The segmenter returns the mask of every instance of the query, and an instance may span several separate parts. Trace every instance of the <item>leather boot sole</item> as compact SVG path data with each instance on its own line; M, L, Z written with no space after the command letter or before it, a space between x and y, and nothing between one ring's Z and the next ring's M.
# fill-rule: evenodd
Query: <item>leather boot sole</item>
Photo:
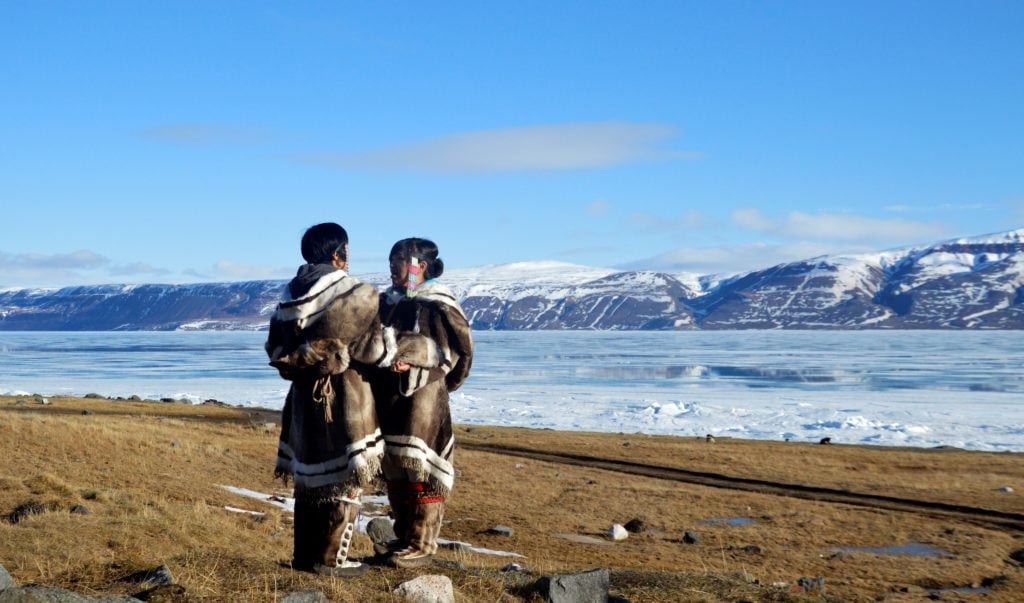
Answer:
M313 566L313 572L320 575L324 575L336 577L353 577L363 575L369 570L369 565L362 563L355 564L348 566L328 566L318 563Z

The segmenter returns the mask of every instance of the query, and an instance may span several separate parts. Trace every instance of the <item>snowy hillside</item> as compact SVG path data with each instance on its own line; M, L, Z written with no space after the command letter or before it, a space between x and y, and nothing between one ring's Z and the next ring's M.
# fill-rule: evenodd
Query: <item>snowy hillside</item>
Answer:
M930 245L847 256L827 256L789 263L719 279L713 275L673 274L645 271L620 271L550 261L518 263L446 270L442 280L458 294L474 328L521 330L544 329L849 329L882 328L925 329L969 328L1024 329L1024 233L1022 229L987 236L949 240ZM0 290L0 330L81 330L262 329L281 294L283 280L191 285L115 285L72 287L56 290ZM390 282L386 273L356 275L382 288Z

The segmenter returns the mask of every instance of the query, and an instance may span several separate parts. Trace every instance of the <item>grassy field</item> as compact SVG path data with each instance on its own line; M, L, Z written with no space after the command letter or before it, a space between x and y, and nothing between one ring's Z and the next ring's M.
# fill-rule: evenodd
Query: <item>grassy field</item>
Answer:
M721 439L712 444L698 439L459 426L456 466L460 473L441 537L522 554L528 572L501 572L508 558L443 549L433 567L416 571L376 567L360 579L334 579L293 572L279 564L290 556L290 515L268 504L227 492L221 484L287 495L282 483L271 478L277 435L274 412L209 405L54 398L45 406L29 398L0 397L0 519L31 501L46 510L17 522L0 521L0 563L22 584L57 586L86 594L129 594L138 590L123 577L165 563L186 591L181 600L272 601L291 591L317 589L336 601L393 601L396 585L425 572L449 575L460 602L537 600L528 587L541 575L602 567L612 569L612 592L631 601L914 601L935 597L950 601L1019 601L1024 590L1024 570L1008 555L1024 547L1024 526L1011 518L1024 512L1024 463L1021 455L834 445L828 446ZM582 457L616 460L888 497L972 508L973 515L960 516L926 509L895 511L867 503L855 505L655 478L587 466ZM642 519L647 530L618 543L605 538L610 524ZM498 450L509 447L574 455L576 462L550 462ZM930 546L934 556L853 549L905 545ZM799 578L824 578L825 592L800 592ZM369 538L359 534L354 545L356 557L371 555ZM484 533L498 523L514 528L511 537ZM263 512L263 517L227 512L225 505ZM686 531L697 533L700 543L684 543ZM79 504L89 513L71 512Z

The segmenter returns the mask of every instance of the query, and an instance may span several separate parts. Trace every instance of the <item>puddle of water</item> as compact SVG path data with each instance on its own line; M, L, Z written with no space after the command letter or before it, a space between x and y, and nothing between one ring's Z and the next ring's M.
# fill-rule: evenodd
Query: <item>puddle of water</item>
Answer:
M743 526L754 524L755 520L748 517L724 517L722 518L711 518L704 521L704 524L709 525Z
M920 543L909 543L904 545L883 547L858 547L854 546L838 547L832 547L828 549L832 551L847 552L856 553L856 552L880 555L907 555L920 557L941 558L952 558L956 556L939 548Z
M561 533L563 534L557 534L558 537L574 542L586 544L593 544L605 546L611 546L612 542L589 536L577 534Z

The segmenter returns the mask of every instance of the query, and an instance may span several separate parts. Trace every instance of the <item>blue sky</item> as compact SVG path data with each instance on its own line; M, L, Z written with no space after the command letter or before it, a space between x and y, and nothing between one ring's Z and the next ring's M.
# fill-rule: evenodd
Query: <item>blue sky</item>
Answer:
M591 265L712 273L750 269L827 253L858 252L1024 227L1024 2L573 2L455 3L67 2L24 1L0 6L0 287L52 287L86 283L217 281L289 277L300 262L297 243L305 227L321 221L337 221L350 230L353 272L383 271L392 242L413 234L435 239L449 268L543 259Z

